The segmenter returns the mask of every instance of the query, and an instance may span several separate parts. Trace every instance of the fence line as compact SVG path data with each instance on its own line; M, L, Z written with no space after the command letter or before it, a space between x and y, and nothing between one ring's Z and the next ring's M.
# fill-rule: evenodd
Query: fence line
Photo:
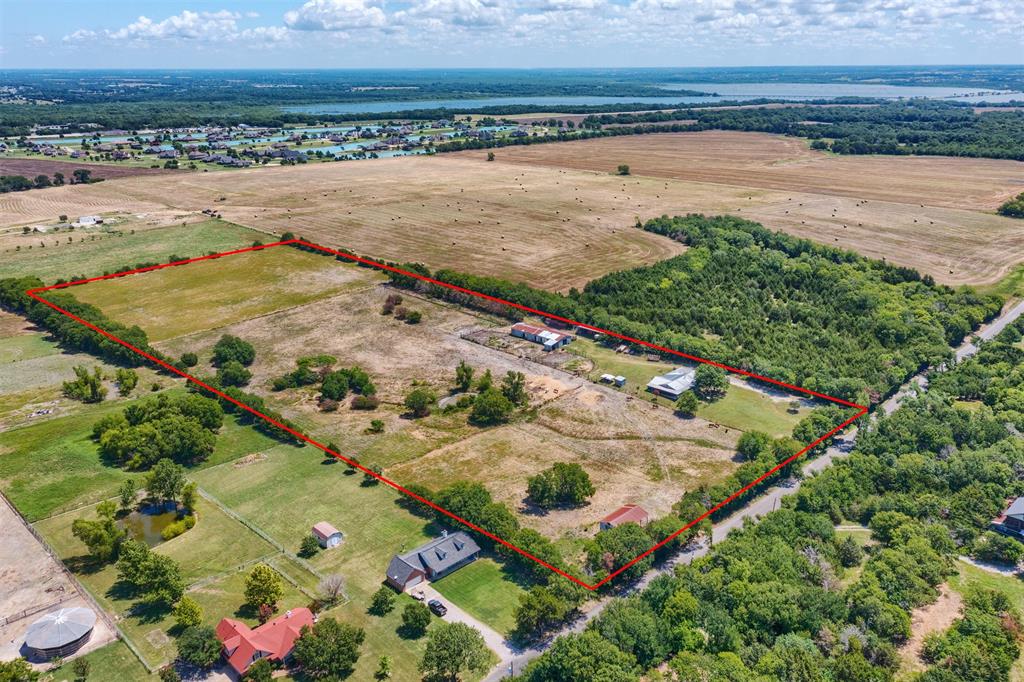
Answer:
M124 642L148 672L153 673L157 670L148 662L130 639L91 593L66 566L63 561L45 538L27 520L1 491L0 499L8 507L56 564L64 575L75 588L76 592L91 605L97 615L115 635L119 639ZM73 597L67 597L60 602L66 601ZM41 607L41 611L50 607ZM5 619L6 622L14 622L9 620Z

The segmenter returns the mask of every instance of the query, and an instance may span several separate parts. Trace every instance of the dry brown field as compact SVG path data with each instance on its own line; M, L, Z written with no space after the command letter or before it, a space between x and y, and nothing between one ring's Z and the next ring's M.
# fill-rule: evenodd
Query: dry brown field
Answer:
M122 179L86 186L54 188L0 196L0 225L21 225L58 216L128 210L136 213L166 210L195 211L213 207L227 220L277 234L289 230L324 244L397 261L422 261L435 268L450 267L525 281L544 288L566 290L612 271L656 262L681 252L683 247L660 237L627 228L640 216L648 216L651 210L635 211L625 202L610 199L619 183L615 178L580 177L579 192L567 190L572 181L557 169L521 170L471 159L408 157L364 162L320 163L294 167L259 168L233 172Z
M39 174L50 176L57 172L63 173L68 182L72 181L74 170L81 169L90 170L92 179L107 179L143 175L165 175L176 171L159 168L152 168L90 163L81 163L77 161L67 161L44 158L13 158L0 156L0 175L21 175L32 180Z
M681 252L682 245L631 228L638 219L692 212L737 214L786 232L920 269L946 284L993 284L1024 259L1024 234L1015 221L992 212L1003 199L1024 189L1024 164L1011 161L933 157L839 157L809 150L804 140L757 133L705 132L638 136L498 149L496 162L486 162L486 151L389 159L118 179L94 185L47 189L0 196L0 226L17 226L65 215L120 211L181 214L213 208L230 221L277 235L289 230L321 243L379 257L508 278L561 292L609 272L661 260ZM632 177L611 175L620 162L631 165Z
M928 205L977 210L994 210L1000 203L1024 187L1024 164L1015 161L940 157L837 156L809 149L805 139L766 134L731 131L705 131L605 138L563 143L502 148L500 161L597 171L613 171L619 163L629 164L633 174L693 181L807 193L817 193L883 201L914 201Z

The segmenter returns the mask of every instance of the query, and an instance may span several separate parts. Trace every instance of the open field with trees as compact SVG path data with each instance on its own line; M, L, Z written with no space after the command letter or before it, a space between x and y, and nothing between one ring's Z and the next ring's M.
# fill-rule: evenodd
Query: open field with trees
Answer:
M382 313L396 290L383 286L380 273L293 249L279 248L151 273L164 276L151 290L147 275L98 284L116 284L128 292L141 287L129 310L92 296L88 299L141 326L149 316L168 326L191 323L194 312L167 306L157 315L138 303L152 290L172 300L195 300L195 288L226 289L217 274L222 268L224 281L278 258L301 271L320 266L336 270L334 277L353 284L350 291L274 313L230 323L238 309L230 302L210 302L204 319L212 322L224 317L230 324L157 343L158 349L174 357L193 351L200 364L194 371L204 376L215 340L225 333L249 341L255 350L248 387L310 433L367 466L376 465L400 484L415 483L437 489L454 480L478 481L523 516L523 522L556 538L561 532L588 527L623 503L638 501L654 513L669 512L680 491L720 482L737 466L732 462L739 430L752 428L738 412L727 422L732 428L714 428L704 419L685 420L673 415L671 402L654 407L647 396L640 400L557 369L461 338L466 331L485 328L507 335L501 320L435 301L406 295L400 306L422 312L422 322L413 325ZM296 369L296 359L317 354L332 358L331 368L358 366L370 376L378 404L373 410L352 409L350 392L335 409L324 410L319 382L275 391L275 380ZM473 423L471 407L457 402L475 392L456 387L458 365L463 362L473 370L474 385L488 372L497 386L509 372L523 372L527 407L507 425L488 426ZM587 505L536 515L525 502L527 479L555 461L579 462L594 478L598 493ZM423 417L411 419L405 398L418 387L444 400ZM730 394L748 396L756 404L772 402L752 390L734 386ZM194 266L204 267L198 279L188 274ZM780 433L787 436L799 417ZM646 379L660 371L652 366Z

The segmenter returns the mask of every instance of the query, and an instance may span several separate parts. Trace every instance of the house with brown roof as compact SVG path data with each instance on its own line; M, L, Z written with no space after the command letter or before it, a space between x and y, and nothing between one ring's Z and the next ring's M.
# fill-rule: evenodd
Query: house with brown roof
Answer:
M268 658L273 661L285 661L291 655L295 642L299 637L304 626L312 627L316 621L309 608L301 607L288 611L284 614L254 629L249 628L245 623L228 618L222 619L216 629L216 634L223 646L223 654L229 665L240 675L244 675L251 664L262 658Z
M331 524L325 521L322 521L315 524L312 528L312 533L317 539L321 547L325 549L329 549L340 545L343 539L343 534Z
M641 526L646 526L650 519L648 512L640 506L636 504L627 504L620 507L602 519L599 524L600 530L607 530L621 525L625 523L635 523Z

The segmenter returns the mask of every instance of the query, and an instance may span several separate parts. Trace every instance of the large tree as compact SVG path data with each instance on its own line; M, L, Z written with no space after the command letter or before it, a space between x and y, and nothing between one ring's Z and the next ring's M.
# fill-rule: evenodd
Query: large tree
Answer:
M341 623L331 617L324 617L311 627L304 626L300 638L296 640L293 656L306 674L313 678L342 677L347 676L354 667L360 656L360 648L365 638L364 630L345 623Z
M443 622L429 632L426 648L418 669L428 678L456 682L464 672L483 672L489 663L490 653L479 631L463 623L457 622Z
M261 563L255 566L246 578L245 595L246 604L255 609L265 606L275 608L283 593L283 587L281 579L278 573L268 565Z

